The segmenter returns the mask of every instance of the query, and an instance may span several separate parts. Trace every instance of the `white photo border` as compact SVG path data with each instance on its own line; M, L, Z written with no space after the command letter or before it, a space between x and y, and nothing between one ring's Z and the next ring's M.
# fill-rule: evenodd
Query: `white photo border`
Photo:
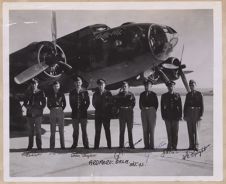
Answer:
M222 87L222 83L223 79L222 74L222 2L205 1L195 2L188 1L186 2L117 2L113 3L107 2L73 2L69 3L59 2L50 2L46 3L42 2L38 3L33 2L3 3L3 108L3 142L4 140L3 149L3 157L4 181L11 182L20 181L47 182L91 181L222 181L223 177L223 116L222 112L223 108ZM213 176L152 176L132 177L134 176L126 177L98 177L94 176L84 177L10 177L9 172L9 10L52 10L58 10L161 10L174 10L209 9L213 10L214 36L214 65L213 63L214 71L214 89L213 108L214 126L213 135L214 145L213 158Z

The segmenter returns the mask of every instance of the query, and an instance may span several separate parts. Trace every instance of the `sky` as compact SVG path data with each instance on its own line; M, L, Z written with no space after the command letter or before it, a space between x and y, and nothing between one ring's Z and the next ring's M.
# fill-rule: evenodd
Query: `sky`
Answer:
M180 59L183 45L184 45L184 50L182 58L182 63L187 65L187 70L193 70L194 72L187 75L187 79L193 79L197 82L197 86L203 88L213 88L213 10L203 10L197 9L195 10L107 10L109 11L101 10L64 10L56 11L57 25L57 37L60 37L80 29L86 26L100 23L108 25L110 27L116 27L126 22L147 23L156 23L170 26L177 31L179 37L179 41L171 55ZM51 33L51 11L43 10L10 10L9 17L9 53L12 53L24 47L33 42L48 40L52 40ZM179 79L176 83L176 88L182 88L184 83ZM158 87L165 87L162 85L158 85Z

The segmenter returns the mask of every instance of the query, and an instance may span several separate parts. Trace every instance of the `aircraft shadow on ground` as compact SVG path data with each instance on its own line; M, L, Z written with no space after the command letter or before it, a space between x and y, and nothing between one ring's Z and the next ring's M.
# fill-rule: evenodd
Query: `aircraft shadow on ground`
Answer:
M10 131L10 138L15 138L24 137L28 137L29 135L29 131L26 129L18 131ZM41 135L44 135L46 132L46 130L42 128L41 129Z
M160 148L152 149L134 148L136 149L124 148L123 149L116 147L114 147L110 149L106 148L92 149L94 148L86 149L82 147L77 147L79 148L73 149L68 148L64 149L56 148L52 150L48 148L43 148L42 150L38 150L35 148L27 152L25 148L14 149L10 149L10 152L13 153L23 152L23 154L41 153L45 153L62 154L70 153L73 154L81 154L100 153L138 153L157 152L164 152L167 150L164 148ZM176 152L185 151L188 149L177 149Z
M10 138L25 137L29 136L28 135L28 128L26 120L26 119L24 116L23 122L14 125L17 125L10 128ZM68 126L72 124L73 120L71 118L71 112L65 112L64 115L65 115L64 122L64 126ZM88 120L94 120L95 118L95 111L93 110L89 110L88 113ZM50 124L49 115L50 114L44 114L42 124ZM46 133L46 130L42 128L42 135Z

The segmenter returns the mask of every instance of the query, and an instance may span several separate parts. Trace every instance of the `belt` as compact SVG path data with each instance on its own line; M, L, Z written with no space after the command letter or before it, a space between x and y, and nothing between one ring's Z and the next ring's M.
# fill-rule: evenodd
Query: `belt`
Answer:
M57 106L51 108L58 109L63 107Z
M148 110L152 108L152 106L150 107L144 107L144 109Z
M127 107L120 106L122 107L119 108L126 109L131 108L129 106Z
M200 109L202 108L198 107L189 106L190 109Z

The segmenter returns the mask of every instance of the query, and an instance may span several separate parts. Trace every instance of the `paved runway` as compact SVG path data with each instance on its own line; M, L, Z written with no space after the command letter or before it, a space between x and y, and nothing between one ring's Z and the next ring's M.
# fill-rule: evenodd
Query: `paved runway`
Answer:
M133 132L133 137L136 149L132 150L126 148L122 150L118 149L119 143L119 124L118 119L111 120L111 130L112 144L113 148L109 151L106 147L106 140L103 127L102 129L101 140L100 144L101 148L97 150L90 149L86 150L82 148L81 129L80 130L78 148L73 151L69 149L63 150L59 150L59 133L56 134L56 151L49 151L50 126L47 124L42 124L43 132L42 138L43 142L43 150L39 151L35 150L31 152L25 151L28 141L26 134L14 132L14 138L10 138L10 151L9 155L10 159L9 172L11 177L69 177L92 176L95 180L95 176L209 176L213 175L213 96L204 96L204 104L205 110L203 119L201 123L200 141L201 149L197 152L187 151L188 145L188 136L186 122L180 120L179 130L178 147L178 151L170 152L163 151L167 144L167 136L165 126L160 114L160 107L157 112L157 121L155 133L155 146L156 150L152 151L144 150L142 129L140 115L140 111L138 107L138 103L139 97L136 97L135 116ZM72 143L72 127L70 119L65 119L65 141L66 147L70 147ZM88 120L88 136L91 149L94 143L94 137L95 133L94 124L94 119ZM184 105L184 96L182 96L182 102ZM65 111L70 111L69 105ZM128 137L126 132L125 137L126 142Z

